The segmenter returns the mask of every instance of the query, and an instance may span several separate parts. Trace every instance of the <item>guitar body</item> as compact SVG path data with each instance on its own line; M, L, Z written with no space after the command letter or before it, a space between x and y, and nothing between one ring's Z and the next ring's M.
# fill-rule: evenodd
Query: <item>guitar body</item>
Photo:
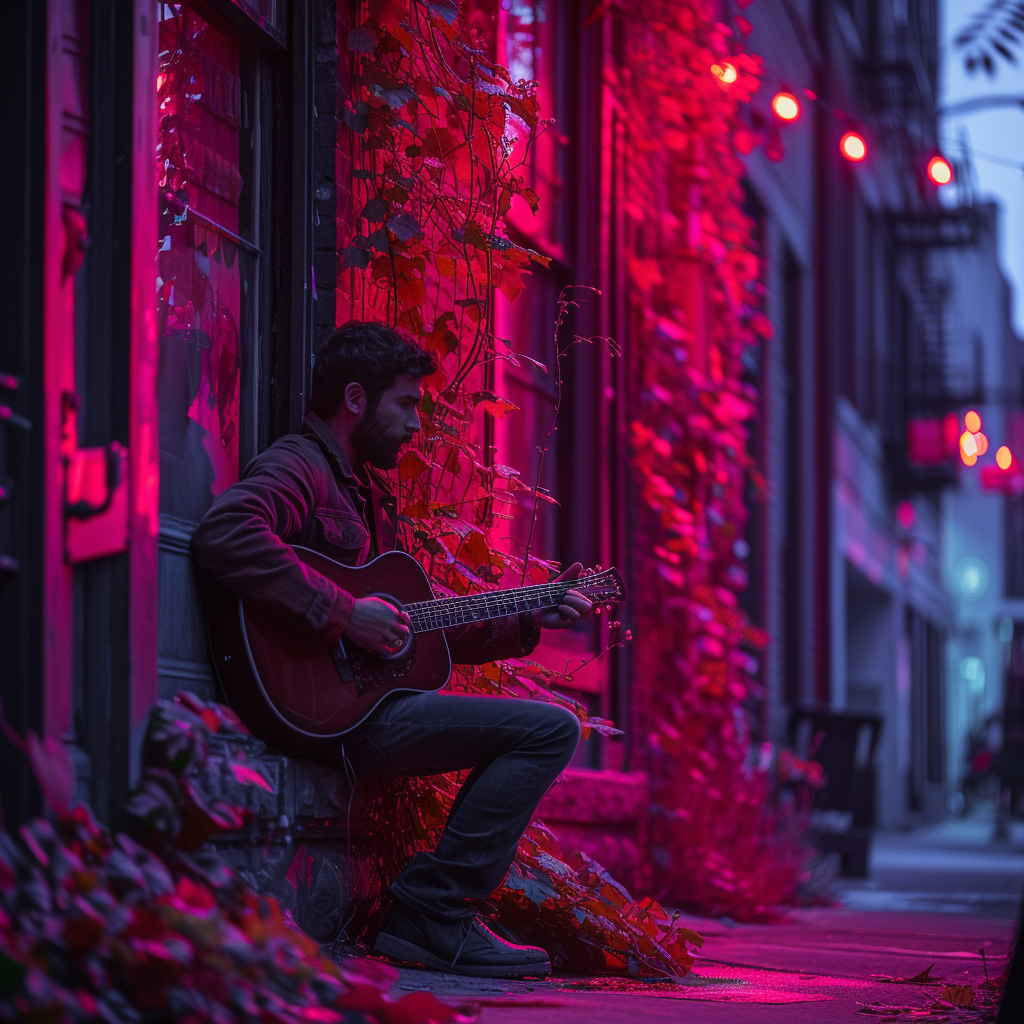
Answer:
M278 750L299 755L356 727L391 692L431 692L444 686L451 674L451 659L443 630L413 633L406 648L394 658L383 659L344 641L344 653L311 640L310 635L284 616L252 607L221 588L212 587L208 611L210 644L213 663L228 703L252 732ZM362 567L347 567L313 550L296 546L294 550L302 561L357 598L375 596L405 604L435 599L427 577L415 559L400 551L387 552Z

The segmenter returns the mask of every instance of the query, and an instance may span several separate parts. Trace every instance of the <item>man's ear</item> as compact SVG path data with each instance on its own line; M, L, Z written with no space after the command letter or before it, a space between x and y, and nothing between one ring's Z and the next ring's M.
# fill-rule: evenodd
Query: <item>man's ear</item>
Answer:
M367 400L365 392L362 386L356 382L350 382L345 388L343 395L343 404L347 411L358 416L362 416L366 409L367 405Z

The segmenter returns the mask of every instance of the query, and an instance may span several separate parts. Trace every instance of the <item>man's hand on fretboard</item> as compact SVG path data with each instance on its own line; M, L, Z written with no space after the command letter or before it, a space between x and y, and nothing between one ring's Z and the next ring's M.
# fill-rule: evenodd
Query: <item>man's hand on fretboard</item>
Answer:
M592 602L575 590L569 590L558 607L532 611L532 620L535 626L551 629L567 629L580 620L589 617L592 609ZM575 580L579 578L583 568L582 563L576 562L556 578L553 583Z

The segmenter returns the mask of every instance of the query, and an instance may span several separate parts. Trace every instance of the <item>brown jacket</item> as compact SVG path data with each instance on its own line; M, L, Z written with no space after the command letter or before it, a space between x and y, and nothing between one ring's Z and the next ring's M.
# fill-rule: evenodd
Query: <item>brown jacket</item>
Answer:
M295 617L330 644L340 638L352 612L354 597L298 560L289 544L307 546L347 565L360 566L376 554L398 547L397 503L376 473L369 474L369 488L361 487L335 437L317 415L310 413L301 433L284 436L247 465L239 482L223 492L214 502L196 531L191 545L199 565L229 591L256 604ZM454 663L477 664L530 653L539 641L539 629L514 617L450 629L446 634Z

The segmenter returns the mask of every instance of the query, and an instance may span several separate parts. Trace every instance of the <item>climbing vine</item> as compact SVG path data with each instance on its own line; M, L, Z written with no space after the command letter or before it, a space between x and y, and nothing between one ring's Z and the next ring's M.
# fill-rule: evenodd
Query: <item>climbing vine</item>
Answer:
M759 394L744 372L744 353L771 331L759 309L761 290L753 223L743 211L742 162L753 141L744 108L759 86L760 60L744 52L745 18L710 0L622 2L608 9L623 44L618 87L627 134L630 304L631 441L641 506L637 593L636 707L654 798L650 883L673 903L746 917L766 916L795 895L805 853L771 808L776 775L771 748L752 749L748 707L758 700L757 659L768 638L747 620L737 598L748 582L743 556L747 488L762 486L749 445L749 423L758 413ZM523 358L494 334L494 294L515 300L541 256L509 239L504 223L514 199L538 206L520 166L546 126L534 82L516 81L491 56L486 13L441 2L373 1L347 32L345 129L339 143L341 174L339 315L381 318L407 329L439 358L439 371L426 381L423 440L399 463L399 500L412 547L437 585L461 593L548 579L552 565L508 551L500 528L521 495L546 500L514 471L491 461L486 417L502 417L514 407L492 388L494 362ZM603 916L597 894L611 888L578 859L573 868L544 875L552 884L571 876L575 887L540 901L553 916L590 897L593 948L603 948L611 966L625 968L630 960L614 953L645 913L627 898L614 917ZM456 688L558 701L573 707L586 729L611 730L555 691L553 674L528 663L506 663L458 672ZM412 848L437 836L457 782L450 779L430 785L409 783L401 813L386 799L378 805L391 830L413 820L405 835ZM519 874L540 875L541 854L567 862L538 824L527 832L514 873L495 907L514 917ZM659 948L675 940L660 907ZM378 892L396 868L377 859Z
M744 366L744 354L771 335L771 325L759 310L762 291L754 223L744 211L743 165L737 154L752 148L743 108L758 88L762 65L741 46L750 22L709 0L624 0L620 25L626 43L621 85L633 172L628 187L634 212L629 261L635 336L632 340L633 410L631 438L642 515L636 549L643 586L638 593L635 686L654 804L650 866L653 889L677 905L748 919L769 916L794 898L807 852L774 808L772 789L781 780L771 746L751 743L751 718L763 695L757 678L758 658L769 639L744 614L738 597L748 584L746 531L748 490L764 492L750 440L750 423L758 414L759 394Z
M536 209L539 197L524 183L523 163L545 123L537 106L535 82L513 81L507 70L487 55L491 43L484 11L460 10L445 0L372 0L339 42L348 56L340 71L347 90L339 149L340 317L377 318L405 329L436 355L440 368L425 381L421 437L398 465L399 508L409 550L420 559L437 589L461 594L548 580L554 566L529 554L512 554L500 528L524 495L535 501L551 500L545 492L491 458L488 418L503 417L515 407L493 389L494 363L527 359L495 334L494 300L499 289L510 302L520 294L534 264L548 265L548 258L509 239L504 222L515 198ZM493 913L549 949L557 966L651 974L684 975L692 962L688 946L702 941L649 900L637 903L598 865L581 854L564 855L542 824L532 823L507 881L490 903ZM454 777L409 781L369 793L370 810L378 825L361 849L356 924L370 929L378 915L387 884L417 848L436 842L460 780ZM526 660L457 669L452 686L467 691L542 699L562 704L577 713L585 730L613 731L612 724L588 715L584 707L552 689L560 676Z

